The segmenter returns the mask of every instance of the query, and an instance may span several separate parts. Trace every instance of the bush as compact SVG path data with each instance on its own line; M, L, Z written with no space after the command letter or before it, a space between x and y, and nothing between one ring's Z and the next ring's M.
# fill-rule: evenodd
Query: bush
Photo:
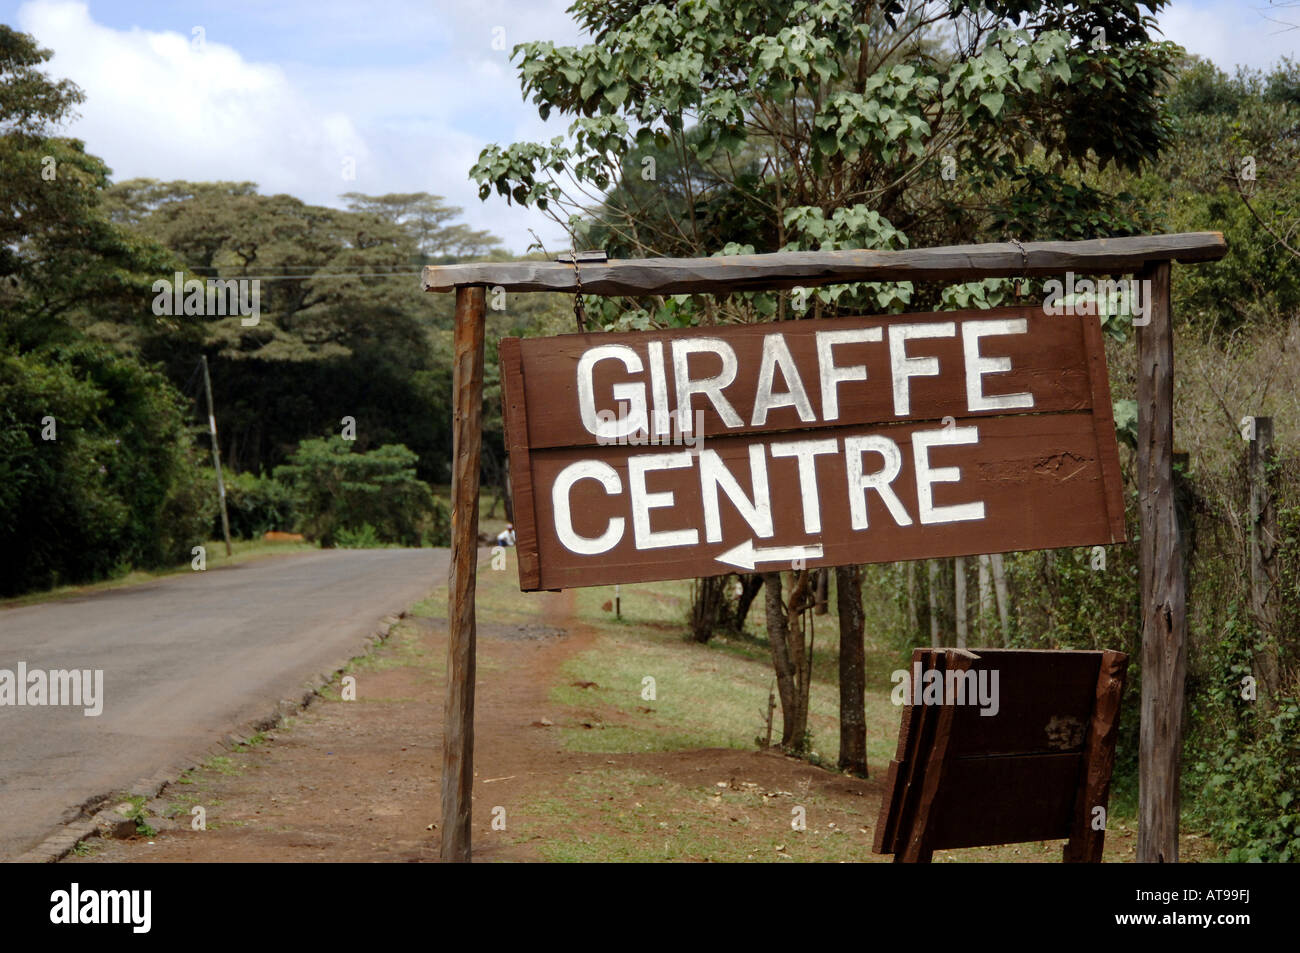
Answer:
M182 399L161 374L100 345L55 345L22 354L0 350L0 594L9 595L60 584L92 581L135 567L150 568L189 559L189 548L202 538L208 512L200 484L197 456L185 424ZM52 425L54 439L44 439Z
M1293 862L1300 859L1300 743L1300 698L1284 693L1269 716L1262 713L1260 701L1241 698L1242 680L1252 672L1251 659L1259 633L1240 604L1234 604L1213 659L1218 676L1208 686L1209 701L1193 714L1198 724L1197 735L1211 742L1197 747L1188 771L1188 787L1198 793L1195 804L1199 818L1214 839L1228 847L1227 861Z
M450 510L447 504L439 498L433 497L433 507L425 531L423 539L423 545L435 547L449 547L451 543L451 527Z
M350 532L354 541L367 526L381 542L419 547L427 538L438 535L440 516L446 511L436 503L429 486L415 476L416 455L403 445L387 445L365 453L354 452L351 442L338 438L304 440L289 458L290 462L275 469L274 477L293 490L300 531L326 548L338 545L341 532Z
M268 531L289 531L295 523L293 490L271 476L248 473L232 473L223 471L226 493L226 504L232 538L259 539ZM215 506L215 491L213 491L214 507L211 523L211 538L221 538L220 511ZM209 468L206 472L209 487L215 487L215 472Z
M349 549L361 549L380 548L385 545L375 530L370 524L366 523L356 530L351 530L344 528L337 531L335 541L337 547Z

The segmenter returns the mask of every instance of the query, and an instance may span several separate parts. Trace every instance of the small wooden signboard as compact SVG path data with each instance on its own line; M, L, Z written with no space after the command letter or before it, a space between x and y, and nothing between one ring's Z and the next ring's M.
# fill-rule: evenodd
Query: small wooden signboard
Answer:
M901 721L897 753L889 766L873 852L894 854L895 862L929 862L934 850L1067 838L1063 859L1068 862L1100 862L1104 844L1106 812L1128 656L1114 651L916 649L906 683L899 686L908 702Z

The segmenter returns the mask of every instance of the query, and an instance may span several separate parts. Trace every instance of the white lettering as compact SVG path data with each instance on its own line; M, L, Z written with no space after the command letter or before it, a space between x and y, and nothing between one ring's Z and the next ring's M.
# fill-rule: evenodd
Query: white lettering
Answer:
M910 412L910 378L917 376L938 376L940 368L938 358L934 356L914 357L907 356L905 342L910 339L918 339L954 336L956 332L955 322L920 324L898 324L889 326L889 340L895 412L895 416L907 416Z
M647 454L633 456L628 458L630 492L632 509L635 545L638 550L698 544L698 531L694 529L653 532L650 527L650 509L674 506L674 493L670 491L651 493L646 491L645 474L651 471L691 467L693 454L687 451L673 453Z
M831 349L838 344L877 342L882 341L882 329L878 327L873 328L816 332L816 344L821 382L822 418L827 421L838 419L839 414L837 387L840 381L867 380L867 371L865 365L852 365L844 367L836 367Z
M641 358L632 348L621 345L602 345L585 351L577 364L578 400L582 421L587 431L600 438L617 438L647 428L645 386L634 382L621 382L612 387L614 400L628 402L629 412L620 415L622 420L601 419L595 409L594 384L594 366L601 361L608 359L619 360L630 373L640 373L643 368Z
M699 459L704 516L707 542L718 542L722 540L722 533L719 509L718 490L720 486L757 536L767 538L774 534L766 462L762 444L750 445L748 451L753 489L753 501L747 498L735 478L716 451L704 450L700 452Z
M621 482L617 473L612 467L601 461L585 460L570 464L559 473L552 488L552 500L556 533L561 543L570 551L583 555L596 555L607 551L617 545L623 534L625 522L622 517L611 518L604 532L599 537L591 538L580 536L573 529L570 505L570 492L573 485L581 479L594 479L601 483L607 494L614 495L622 492Z
M932 468L929 459L930 447L972 444L978 444L978 428L973 426L926 431L915 431L912 436L919 513L922 524L942 523L983 519L985 511L983 501L936 507L933 503L933 484L939 482L958 482L961 475L959 467Z
M761 363L751 424L756 426L765 424L770 410L778 407L794 406L802 422L814 422L816 418L800 376L783 334L767 334L764 339ZM790 390L782 394L773 394L774 373L778 365Z
M1032 394L1025 392L1013 394L985 396L982 389L982 374L1006 372L1013 366L1009 357L983 357L980 353L979 338L983 336L1027 333L1027 321L1024 317L1012 319L978 320L962 322L962 335L966 369L966 387L968 410L996 410L1033 407L1034 401Z
M692 428L691 399L694 394L702 394L709 398L727 427L736 428L743 426L742 420L721 391L734 381L739 365L733 348L723 340L715 338L683 338L672 340L672 351L676 388L678 427L683 434ZM691 380L688 364L689 354L702 352L715 354L722 360L722 369L717 376L697 380Z
M866 494L867 489L875 489L899 526L911 525L912 521L904 506L890 486L901 470L902 456L897 444L882 435L845 437L845 449L852 530L868 529ZM878 453L883 459L882 469L870 475L863 473L862 454L868 451Z
M821 533L820 504L814 457L819 454L834 453L838 448L838 440L831 438L775 443L770 446L770 453L775 458L796 457L798 461L800 486L803 508L804 529L808 533Z

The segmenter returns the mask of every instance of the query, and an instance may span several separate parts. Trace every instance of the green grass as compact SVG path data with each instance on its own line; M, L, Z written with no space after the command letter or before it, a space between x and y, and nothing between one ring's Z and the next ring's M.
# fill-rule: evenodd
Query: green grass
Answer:
M403 620L392 627L382 649L352 658L347 670L349 674L363 674L380 672L398 668L411 667L419 668L439 677L445 673L445 660L444 653L428 651L423 645L417 627ZM339 700L338 690L329 685L329 693L323 688L320 694L333 700ZM363 697L358 678L358 701Z
M233 745L233 750L237 752L242 753L267 743L267 737L265 732L258 732L248 738Z
M595 754L658 752L712 748L752 749L759 734L773 677L761 598L753 607L745 631L697 644L687 637L690 581L621 586L621 620L603 606L614 599L613 587L576 590L575 616L598 632L590 648L567 661L549 689L550 700L565 710L556 719L560 740L571 751ZM702 786L694 787L638 769L612 768L574 772L559 788L517 806L510 821L516 844L529 845L548 861L861 861L871 853L866 829L874 820L841 799L823 798L810 791L764 792L742 783L740 790L713 787L720 779L702 775ZM868 762L877 777L894 754L901 709L891 703L892 671L908 667L910 650L873 639L869 621L866 641ZM832 613L817 618L810 720L813 761L832 768L838 757L838 621L831 598ZM946 852L942 859L953 863L1059 857L1058 843ZM479 592L491 604L520 599L517 592L484 567L479 573ZM1112 803L1112 825L1131 825L1127 804ZM791 809L799 805L806 813L806 831L793 830ZM642 698L643 677L655 678L655 699ZM779 704L774 714L774 736L779 739L781 716Z
M165 817L191 816L191 808L202 803L197 795L185 793L175 793L169 797ZM210 803L204 803L205 809Z
M571 750L590 752L659 751L706 747L751 748L764 733L768 697L775 684L770 654L764 636L766 621L761 599L754 604L744 634L714 638L703 646L687 640L685 620L689 608L690 582L676 581L621 587L622 620L601 607L613 598L613 587L578 590L576 616L603 633L596 646L566 663L562 680L551 689L552 702L590 711L594 703L615 709L622 717L592 729L580 727L584 717L562 727L561 738ZM838 618L833 614L815 618L814 664L809 717L812 760L834 764L838 757ZM899 710L890 703L888 672L902 665L895 650L867 647L868 688L867 703L868 739L868 763L887 761L894 751ZM654 677L655 700L642 698L643 678ZM780 704L773 715L775 740L780 740ZM598 687L586 689L574 687L572 682L596 682Z
M227 756L219 755L210 758L201 766L201 770L225 776L237 776L243 773L244 765L240 762Z
M718 862L757 861L857 861L870 846L862 829L865 816L841 808L808 791L765 791L757 787L719 788L710 776L708 786L694 787L635 771L603 770L575 776L562 798L546 798L529 806L528 814L567 827L567 836L541 839L536 848L545 860L556 862L651 862L669 860L692 860ZM795 806L803 809L805 830L794 830ZM599 822L600 833L588 832L591 821Z
M148 814L145 808L147 798L142 795L125 796L123 803L129 804L130 808L125 815L127 819L135 822L137 834L147 837L151 837L157 835L157 830L148 824Z

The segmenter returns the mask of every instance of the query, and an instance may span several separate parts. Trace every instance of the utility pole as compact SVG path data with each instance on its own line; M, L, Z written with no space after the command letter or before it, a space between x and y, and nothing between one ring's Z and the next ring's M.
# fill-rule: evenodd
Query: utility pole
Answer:
M212 452L219 494L223 533L228 558L233 555L226 502L226 497L219 451L217 432L213 407L212 393L207 358L205 354L201 358L204 375L204 380L209 414L208 416L211 439Z

